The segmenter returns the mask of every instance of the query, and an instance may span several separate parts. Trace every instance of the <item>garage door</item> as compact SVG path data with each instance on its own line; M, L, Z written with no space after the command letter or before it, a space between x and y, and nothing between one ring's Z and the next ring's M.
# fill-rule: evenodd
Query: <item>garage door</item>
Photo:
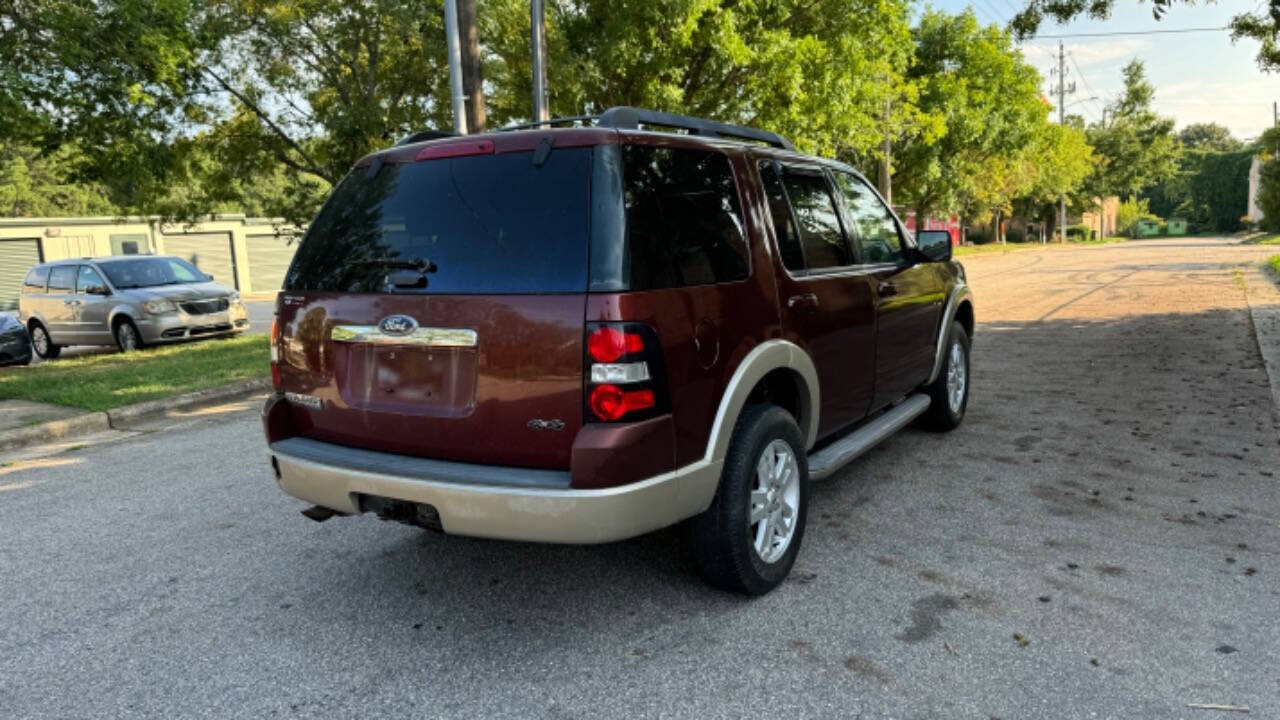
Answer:
M190 262L206 273L213 275L216 282L228 287L237 288L234 260L230 235L225 233L164 235L164 254L177 256Z
M0 310L16 310L23 280L30 269L40 261L39 239L14 239L12 240L0 240Z
M246 236L246 243L249 264L251 291L256 293L280 291L284 278L297 247L297 238L270 234Z

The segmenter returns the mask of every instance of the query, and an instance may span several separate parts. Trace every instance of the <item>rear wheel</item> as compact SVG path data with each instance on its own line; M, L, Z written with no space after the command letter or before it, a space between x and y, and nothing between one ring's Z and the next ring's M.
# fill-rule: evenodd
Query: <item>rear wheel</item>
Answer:
M60 355L61 347L53 343L43 325L37 322L33 322L29 328L29 332L32 344L32 348L35 354L42 359L47 360L55 359Z
M799 428L790 414L774 405L758 405L747 408L736 425L715 499L708 510L688 522L687 531L692 553L700 574L710 583L720 588L750 595L763 595L781 583L791 570L803 539L808 499L808 470L804 444Z
M126 318L121 320L116 324L115 337L119 350L125 353L135 351L141 349L143 345L140 334L132 321Z
M931 399L930 408L921 418L921 426L927 429L943 432L952 430L960 425L966 412L969 389L969 364L970 340L963 326L958 322L953 322L948 337L942 365L937 378L925 390Z

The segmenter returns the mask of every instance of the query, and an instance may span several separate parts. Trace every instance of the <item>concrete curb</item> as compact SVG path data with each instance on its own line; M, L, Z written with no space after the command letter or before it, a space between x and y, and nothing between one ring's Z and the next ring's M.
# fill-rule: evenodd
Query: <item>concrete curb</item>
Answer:
M124 422L148 415L180 409L269 389L271 384L269 378L260 378L135 404L108 411L91 412L27 427L0 432L0 450L10 450L110 430Z
M1246 300L1249 306L1250 317L1259 351L1267 374L1271 391L1273 416L1280 429L1280 277L1267 266L1259 266L1252 278L1246 278Z

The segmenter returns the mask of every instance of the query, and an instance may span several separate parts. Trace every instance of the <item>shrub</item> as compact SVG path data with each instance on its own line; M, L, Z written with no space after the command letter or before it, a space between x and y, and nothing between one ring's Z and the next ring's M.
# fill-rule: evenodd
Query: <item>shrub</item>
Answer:
M1022 243L1026 241L1024 233L1018 230L1007 230L1005 233L1005 241L1011 243Z
M971 243L975 245L982 245L990 242L991 238L986 233L973 231L966 232L966 239Z

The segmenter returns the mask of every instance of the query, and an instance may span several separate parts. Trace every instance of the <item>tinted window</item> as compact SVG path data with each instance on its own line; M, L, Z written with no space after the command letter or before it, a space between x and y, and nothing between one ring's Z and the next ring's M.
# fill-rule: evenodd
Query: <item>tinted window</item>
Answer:
M774 163L770 161L763 161L760 165L762 179L772 218L778 246L784 265L787 269L799 271L804 269L804 259L798 234L787 197Z
M639 290L730 282L745 279L749 272L748 251L734 176L727 157L717 152L630 145L623 148L626 233L630 264L630 290Z
M842 233L836 209L824 175L788 171L783 173L782 180L787 192L798 231L806 268L816 269L845 266L853 263Z
M49 292L62 291L71 291L73 287L77 266L58 266L51 269L49 277L48 288Z
M895 263L903 259L902 247L896 224L889 210L866 183L849 173L834 172L836 182L845 199L861 254L864 263Z
M355 292L513 293L581 292L585 291L589 213L590 148L554 149L541 166L534 165L532 152L460 157L356 169L337 187L303 239L284 283L287 290ZM404 267L428 260L435 270L424 274ZM426 287L411 287L425 276Z
M31 292L44 292L49 274L49 268L46 266L39 266L32 269L27 275L24 281L24 289Z
M89 266L80 266L77 277L76 291L79 293L85 293L87 288L106 286L101 277L96 270Z
M186 283L207 282L207 276L188 262L177 258L151 258L116 260L101 263L102 270L117 289L125 289Z

